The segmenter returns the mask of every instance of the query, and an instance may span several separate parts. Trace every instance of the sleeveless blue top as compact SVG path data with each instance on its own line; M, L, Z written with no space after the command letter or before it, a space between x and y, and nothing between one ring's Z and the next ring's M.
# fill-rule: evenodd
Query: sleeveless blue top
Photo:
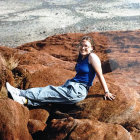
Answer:
M94 78L95 78L96 74L95 70L94 69L90 63L89 65L88 58L89 55L87 56L82 60L82 56L79 54L76 66L75 65L76 75L73 79L74 81L86 84L88 86L92 86Z

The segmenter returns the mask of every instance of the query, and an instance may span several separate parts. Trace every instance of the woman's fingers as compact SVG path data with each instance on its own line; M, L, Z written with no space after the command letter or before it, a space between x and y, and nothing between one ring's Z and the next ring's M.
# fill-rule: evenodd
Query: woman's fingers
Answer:
M116 95L112 95L113 97L111 98L115 99Z
M116 96L117 95L114 95L110 93L109 94L105 94L104 98L106 101L108 97L109 100L114 100Z

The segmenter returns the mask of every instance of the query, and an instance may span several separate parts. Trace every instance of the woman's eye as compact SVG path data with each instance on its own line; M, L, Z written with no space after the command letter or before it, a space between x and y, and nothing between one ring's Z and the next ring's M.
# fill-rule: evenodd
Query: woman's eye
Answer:
M84 48L88 48L88 46L83 46Z

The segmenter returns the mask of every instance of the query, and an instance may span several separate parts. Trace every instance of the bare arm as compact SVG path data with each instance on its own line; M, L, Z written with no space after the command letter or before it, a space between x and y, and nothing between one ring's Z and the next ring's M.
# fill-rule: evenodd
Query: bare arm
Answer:
M109 90L107 84L103 75L101 66L101 62L99 58L96 54L92 53L89 55L89 62L93 67L95 70L101 84L104 90L105 96L104 97L106 101L106 98L111 99L109 100L115 99L115 96L109 92Z

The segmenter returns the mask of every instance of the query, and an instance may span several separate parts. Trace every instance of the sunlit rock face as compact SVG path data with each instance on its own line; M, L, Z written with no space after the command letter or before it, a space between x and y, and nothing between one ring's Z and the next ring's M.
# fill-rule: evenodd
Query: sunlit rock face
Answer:
M115 94L117 98L113 101L105 101L103 98L103 90L101 85L96 77L92 87L90 88L88 96L85 100L73 105L51 104L47 104L46 106L34 108L29 107L29 111L26 109L29 113L25 114L26 122L26 127L20 128L30 132L26 133L28 138L31 134L33 139L37 139L41 140L49 138L50 140L59 139L70 139L74 140L78 138L88 140L104 140L104 139L108 140L112 138L125 140L130 139L136 140L140 139L140 131L139 133L140 125L140 105L139 101L140 97L139 93L140 89L140 76L139 72L140 64L140 30L135 31L121 31L111 32L89 33L88 35L92 36L96 45L94 52L100 57L102 63L103 73L111 93ZM1 83L1 88L5 86L6 81L19 88L24 89L35 87L41 87L49 85L56 85L54 86L62 85L67 79L71 79L75 74L74 68L75 66L78 54L78 50L77 46L79 40L84 34L79 33L75 34L70 33L61 35L52 36L40 41L28 43L13 49L6 47L0 47L1 56L8 62L13 55L15 60L19 60L18 66L10 70L8 66L4 65L1 59L1 72L3 75L3 71L7 73L0 77ZM6 98L4 101L0 100L1 105L4 102L15 104L15 109L19 104ZM8 106L3 110L1 110L1 116L13 109ZM18 116L22 118L21 114L25 111L22 109ZM0 132L7 131L7 129L2 128ZM5 125L10 123L7 121L3 121ZM22 105L19 106L23 108Z
M27 139L28 140L32 140L32 138L30 134L29 133L27 126L29 118L29 110L25 107L24 106L19 104L19 103L12 101L14 100L8 99L0 99L0 107L1 105L0 114L0 139L3 140L14 140L18 139L23 140Z

